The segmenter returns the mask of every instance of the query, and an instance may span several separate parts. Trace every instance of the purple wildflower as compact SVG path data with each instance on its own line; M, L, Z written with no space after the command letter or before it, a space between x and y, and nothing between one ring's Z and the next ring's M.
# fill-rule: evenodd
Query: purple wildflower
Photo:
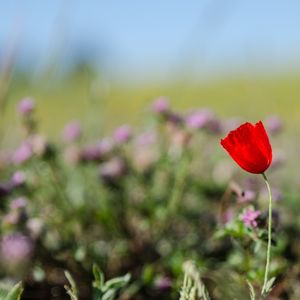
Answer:
M251 207L246 210L241 217L242 220L245 226L249 227L253 227L253 228L257 227L257 219L261 214L261 212L257 210L255 210Z
M124 173L126 168L125 169L125 164L123 160L121 158L117 157L116 157L104 163L100 166L100 176L105 179L116 179L121 177Z
M18 103L18 112L22 115L26 116L31 114L35 108L35 103L33 99L29 97L28 97L26 98L25 98Z
M83 161L100 161L104 159L113 151L114 147L114 143L112 139L108 138L103 138L103 139L94 144L87 145L81 150L80 155L80 160Z
M0 249L1 257L3 261L4 262L10 264L18 264L24 262L25 262L29 259L33 249L33 246L31 240L26 236L19 233L15 233L13 234L7 235L2 238Z
M164 114L168 113L170 109L170 105L168 99L164 97L160 97L153 102L152 107L152 108L155 113Z
M80 155L80 159L83 161L100 161L104 159L114 148L114 144L112 140L109 138L105 138L101 140L94 144L88 145L84 147L81 151Z
M172 281L169 277L163 276L164 277L159 277L155 280L155 284L156 288L157 288L162 291L164 291L170 289L172 286Z
M80 123L76 121L71 121L73 122L68 123L65 127L63 131L63 139L67 142L73 142L77 140L81 137L81 132L82 134Z
M27 142L23 142L23 143L14 153L12 159L15 164L21 164L30 159L33 154L32 146Z
M21 209L26 207L28 202L28 199L24 197L17 197L19 198L15 198L10 204L10 208L14 210Z
M177 127L178 125L182 125L183 121L183 120L182 116L177 113L172 113L174 112L167 114L167 123L169 127L169 125Z
M26 179L26 174L22 171L16 171L12 176L10 182L11 180L11 183L13 187L17 187L23 185L25 183Z
M80 159L83 161L100 161L102 158L102 154L101 149L100 149L98 144L94 144L92 145L88 145L83 148L80 154Z
M211 122L214 116L212 112L211 111L207 109L202 109L204 110L200 110L192 112L191 114L186 117L185 122L187 127L191 129L199 129L203 128L208 125L209 122Z
M119 144L126 143L132 136L132 130L130 126L128 125L123 125L116 129L113 135L115 141Z

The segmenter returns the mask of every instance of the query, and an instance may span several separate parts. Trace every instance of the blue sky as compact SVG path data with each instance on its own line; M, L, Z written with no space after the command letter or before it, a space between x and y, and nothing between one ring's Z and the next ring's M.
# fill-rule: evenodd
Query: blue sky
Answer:
M92 0L88 1L70 0L25 0L27 1L11 0L1 2L0 19L0 53L17 39L20 61L29 65L33 68L39 68L48 62L50 57L57 56L63 62L67 62L81 50L90 53L94 58L94 62L108 74L125 78L158 75L167 77L184 70L191 74L228 73L242 70L279 71L290 67L297 68L300 64L300 17L300 1L253 0L249 1L227 0L210 1L192 0L181 1L177 0Z

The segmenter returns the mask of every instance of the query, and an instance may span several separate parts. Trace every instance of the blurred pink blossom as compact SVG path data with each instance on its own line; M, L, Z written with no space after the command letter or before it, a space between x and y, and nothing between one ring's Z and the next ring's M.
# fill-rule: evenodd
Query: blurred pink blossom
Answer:
M28 199L24 197L20 197L13 199L10 204L10 208L14 210L15 210L19 209L24 208L26 207L28 203Z
M77 121L72 121L66 125L63 131L63 137L64 141L69 142L73 142L77 140L81 137L82 132L80 123Z
M101 165L100 166L100 176L105 179L116 179L121 177L124 173L126 169L125 163L124 162L121 158L117 157L115 157L106 162Z
M203 110L198 110L193 112L186 117L185 120L186 126L191 129L200 129L206 126L212 120L214 116L212 112L213 111L211 111L207 109L201 109Z
M169 100L165 97L159 97L153 102L152 106L152 110L157 113L161 114L165 114L165 113L169 112L170 108Z
M26 180L26 176L25 172L21 171L17 171L12 175L11 180L11 185L12 183L13 187L17 187L22 185L24 184Z
M22 115L26 116L32 113L35 108L35 100L34 102L33 98L28 97L23 99L18 103L18 112Z
M155 281L155 285L157 289L158 287L158 289L163 291L166 290L170 289L172 286L172 282L171 278L170 278L166 276L162 276L158 277Z
M117 142L119 144L126 143L132 136L132 128L128 125L123 125L119 127L114 131L113 135L115 142Z
M20 147L13 153L13 155L12 159L14 163L18 165L21 164L30 159L33 154L32 146L29 143L29 142L24 141Z
M22 234L18 233L13 233L15 234L10 234L3 237L1 241L0 250L1 257L4 263L9 264L13 264L13 265L25 262L29 259L32 253L33 247L33 245L30 239L26 236Z

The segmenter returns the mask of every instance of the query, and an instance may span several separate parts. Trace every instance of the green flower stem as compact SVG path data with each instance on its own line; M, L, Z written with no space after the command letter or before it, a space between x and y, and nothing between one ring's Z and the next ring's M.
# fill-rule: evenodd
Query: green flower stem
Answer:
M188 153L183 153L177 169L176 172L175 177L175 181L174 186L172 190L171 198L168 207L169 205L168 210L170 214L171 214L175 213L178 208L181 199L184 191L185 185L185 181L188 174L188 169L190 162L189 156Z
M264 281L263 287L261 293L261 295L264 295L266 291L266 287L267 285L269 272L270 264L271 247L272 229L272 196L270 186L267 178L265 174L263 173L262 175L263 177L268 190L269 196L269 200L268 219L268 237L267 254L265 270Z

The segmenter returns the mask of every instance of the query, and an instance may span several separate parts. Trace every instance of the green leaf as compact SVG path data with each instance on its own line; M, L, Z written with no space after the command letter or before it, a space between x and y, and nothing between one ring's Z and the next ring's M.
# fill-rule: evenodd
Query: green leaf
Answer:
M255 300L256 298L256 296L255 291L253 286L249 280L247 280L247 283L249 288L250 294L250 298L251 300Z
M5 300L20 300L23 290L23 287L21 282L18 283L12 288L4 299Z
M104 282L104 277L103 273L95 263L93 266L93 272L95 280L94 279L93 285L96 289L97 297L96 299L103 300L114 300L118 294L120 289L121 289L127 285L131 278L130 274L127 274L121 277L117 277L109 280L106 282Z
M274 282L275 282L276 278L275 277L271 277L273 278L269 279L266 285L265 289L265 293L268 293L272 290Z
M1 300L5 299L6 295L7 297L8 291L6 289L2 288L0 288L0 298Z
M110 289L102 296L101 300L113 300L115 298L116 294L116 290L112 289Z
M95 263L93 266L93 274L95 279L93 283L93 286L98 289L101 290L103 288L104 284L104 275L102 271L100 269Z
M149 284L153 281L154 275L154 270L153 265L146 265L143 270L142 277L142 279L145 284Z
M65 275L69 283L70 283L71 287L65 286L65 288L67 292L68 295L70 296L71 300L78 300L78 293L75 281L74 280L70 273L67 271L65 271Z
M109 280L105 283L105 287L108 289L119 289L123 287L129 282L131 277L130 274L127 274L121 277L117 277Z

